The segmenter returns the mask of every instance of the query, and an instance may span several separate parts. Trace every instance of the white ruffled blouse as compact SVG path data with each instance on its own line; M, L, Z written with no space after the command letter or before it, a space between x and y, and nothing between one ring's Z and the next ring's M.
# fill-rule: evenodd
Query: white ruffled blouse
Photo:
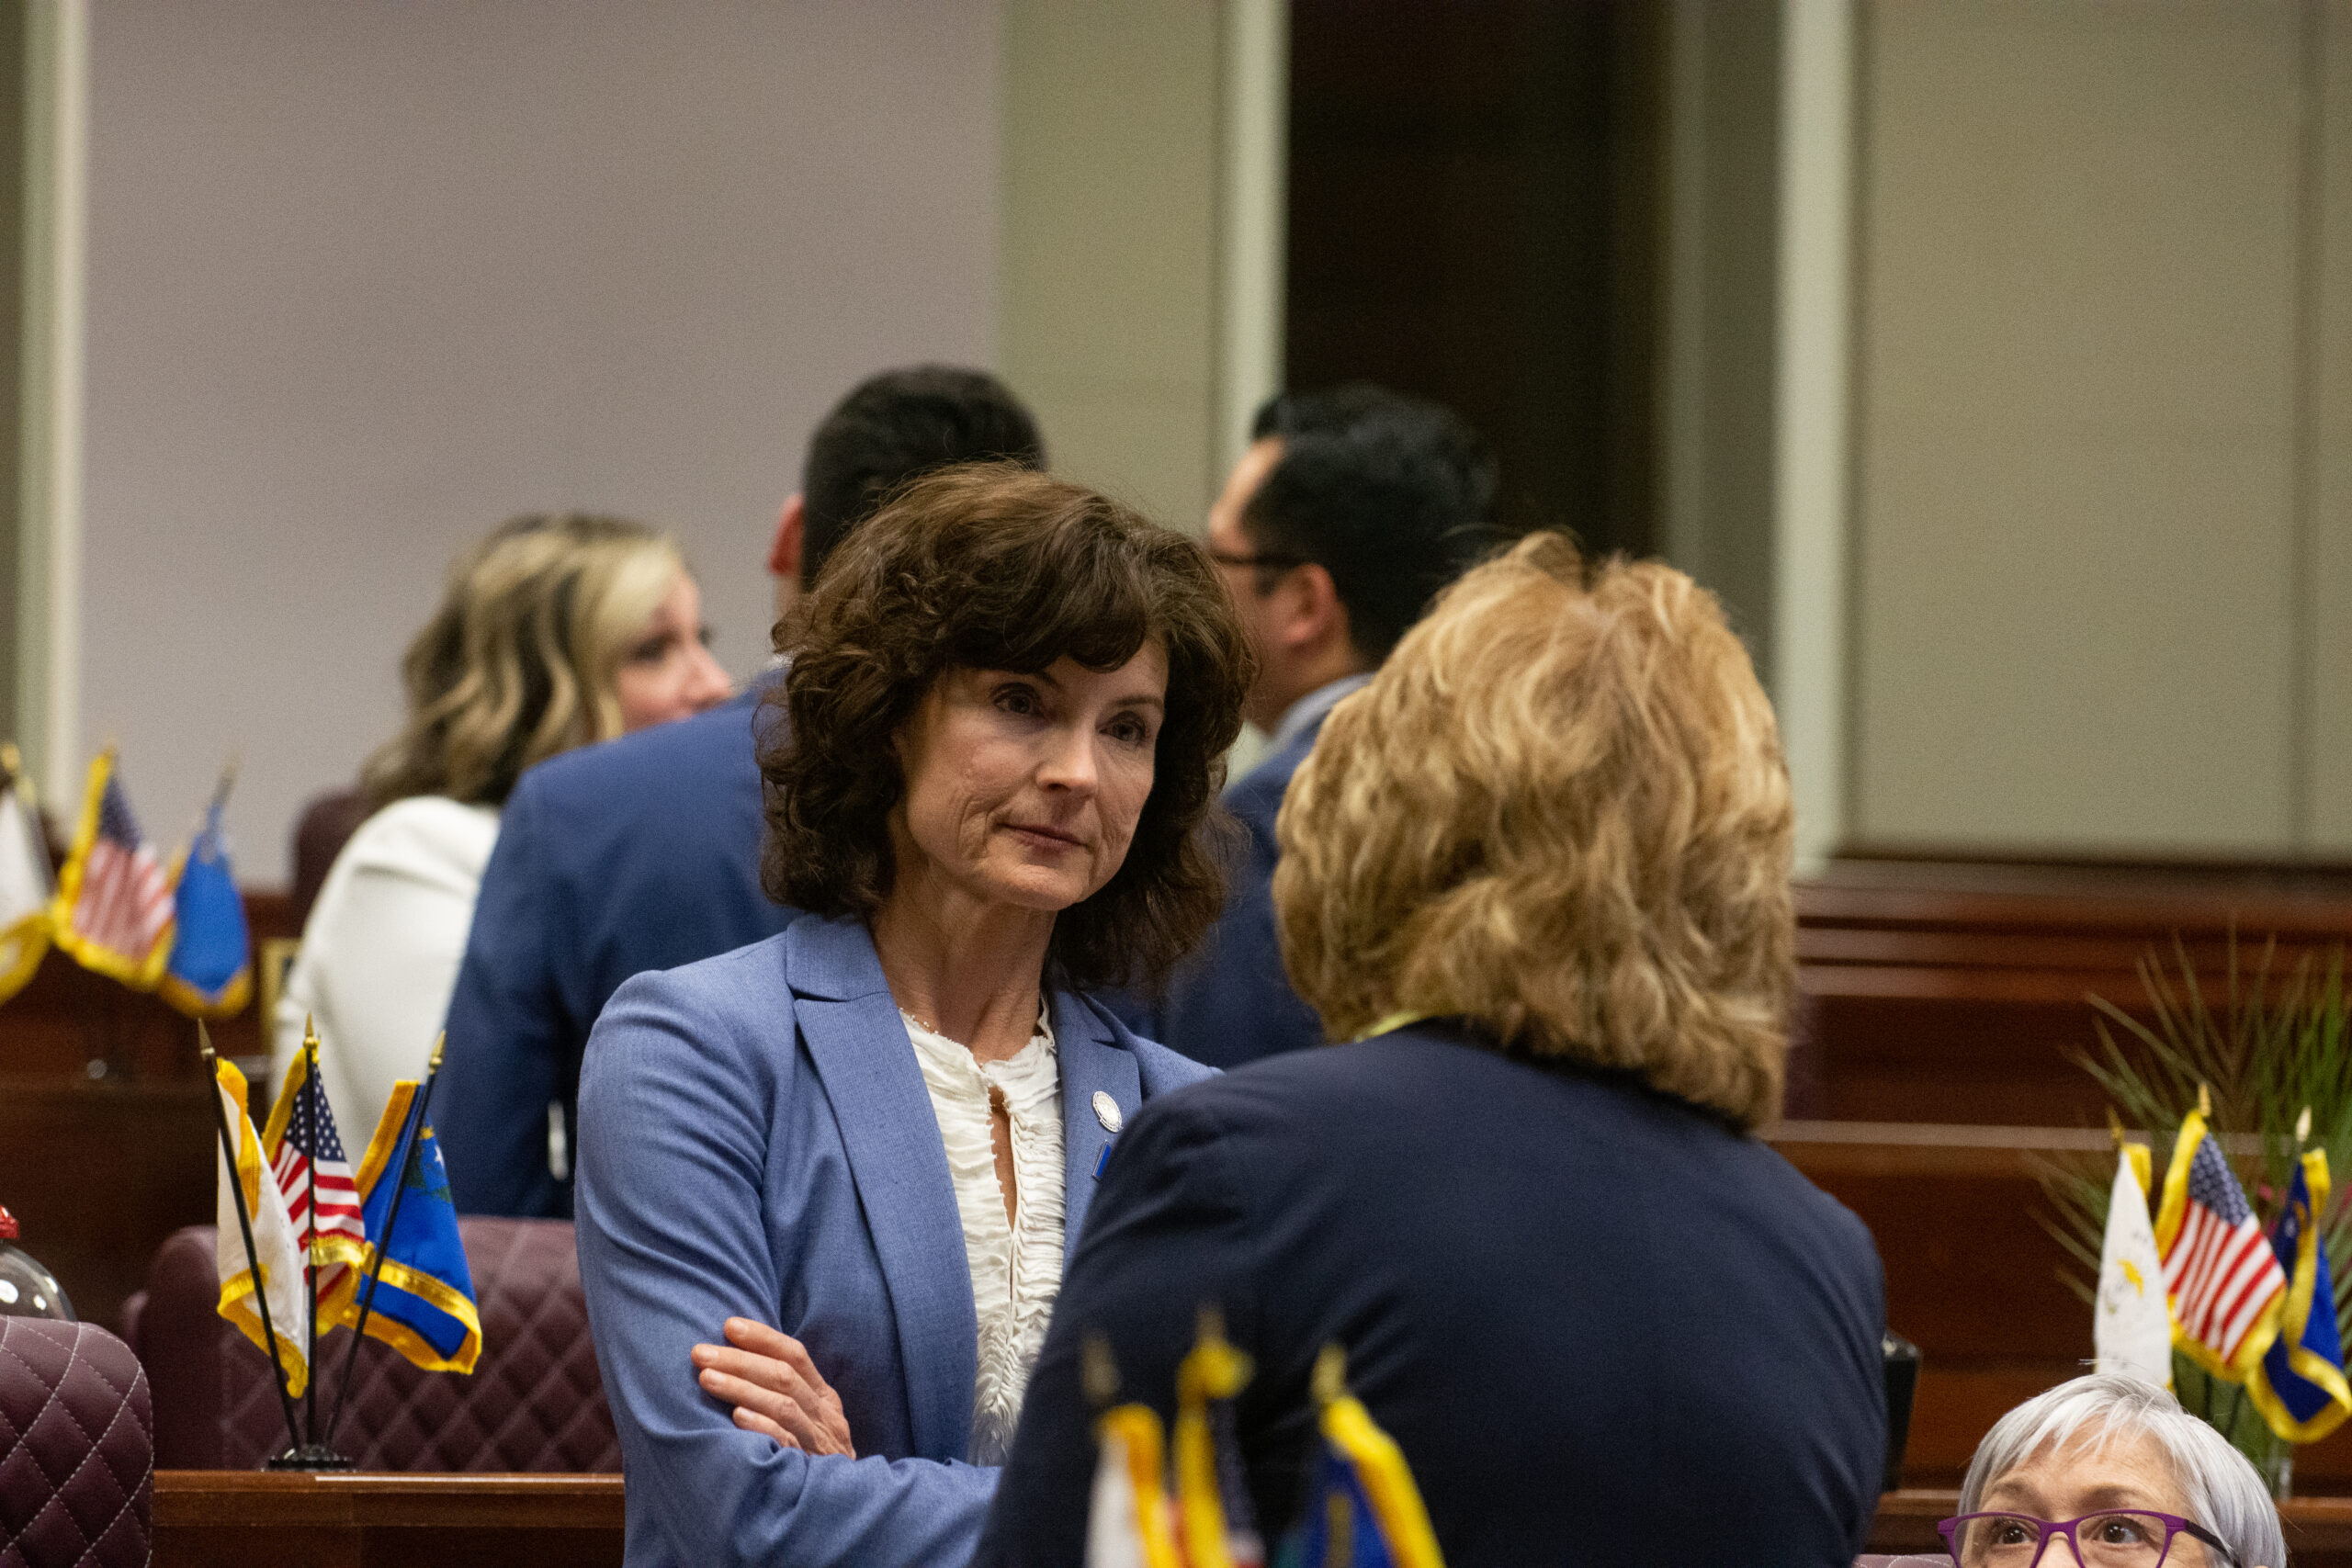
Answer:
M1064 1266L1065 1152L1057 1052L1049 1026L1041 1015L1037 1032L1017 1055L1001 1061L980 1065L967 1047L931 1031L902 1012L942 1134L963 1231L978 1325L978 1367L968 1460L978 1466L1003 1463L1058 1290ZM1016 1190L1014 1219L1009 1224L993 1159L991 1089L1006 1103Z

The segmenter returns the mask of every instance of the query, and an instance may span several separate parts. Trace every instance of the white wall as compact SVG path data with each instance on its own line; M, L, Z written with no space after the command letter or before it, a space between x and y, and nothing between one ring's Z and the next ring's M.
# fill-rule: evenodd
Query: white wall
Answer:
M1216 378L1220 6L1199 0L1006 0L1002 261L999 305L1004 372L1035 403L1055 466L1075 480L1102 488L1171 526L1197 527L1215 491Z
M2351 847L2352 522L2341 448L2352 418L2352 253L2344 175L2352 102L2352 6L2344 0L2239 0L2224 6L2110 6L2088 0L1878 0L1862 7L1852 767L1849 833L1883 843L2279 856Z
M665 1L586 6L555 0L103 0L92 36L86 471L80 752L119 738L134 801L158 837L177 839L228 750L244 761L232 818L243 880L282 881L292 818L309 795L345 779L398 717L396 662L455 548L512 512L573 506L637 513L675 527L701 572L723 662L741 673L763 656L770 591L760 563L809 427L845 387L875 367L922 358L991 362L997 220L999 8L989 0Z

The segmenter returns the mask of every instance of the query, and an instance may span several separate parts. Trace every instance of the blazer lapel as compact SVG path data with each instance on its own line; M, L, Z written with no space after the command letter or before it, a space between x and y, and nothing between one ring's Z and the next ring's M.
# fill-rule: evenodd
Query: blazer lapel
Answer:
M1074 1258L1084 1216L1094 1190L1098 1167L1114 1135L1098 1111L1094 1098L1098 1091L1108 1096L1121 1128L1140 1111L1142 1096L1139 1071L1135 1055L1113 1043L1110 1028L1094 1010L1071 993L1057 992L1053 999L1053 1018L1061 1074L1066 1165L1066 1259Z
M798 1028L831 1106L891 1302L907 1382L910 1437L918 1453L963 1457L968 1448L977 1367L977 1320L962 1228L939 1127L913 1050L862 923L801 918L787 928L787 958Z

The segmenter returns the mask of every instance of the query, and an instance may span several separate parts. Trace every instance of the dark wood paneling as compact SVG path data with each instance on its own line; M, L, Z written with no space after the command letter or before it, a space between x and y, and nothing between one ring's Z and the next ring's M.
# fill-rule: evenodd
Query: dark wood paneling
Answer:
M1767 1138L1804 1174L1854 1212L1871 1230L1884 1265L1889 1327L1920 1346L1923 1360L1905 1463L1906 1483L1956 1487L1977 1444L1997 1417L2024 1400L2084 1371L2093 1352L2090 1307L2063 1281L2076 1271L2043 1223L2049 1212L2037 1171L2049 1161L2109 1159L2105 1134L2062 1129L1898 1123L1788 1122L1768 1130ZM2297 1485L2312 1492L2352 1493L2352 1425L2297 1454Z
M623 1492L619 1476L313 1474L165 1470L154 1475L154 1568L394 1568L430 1562L437 1568L587 1568L623 1561Z
M1506 522L1573 527L1595 547L1646 551L1651 536L1652 373L1658 151L1660 6L1652 0L1480 0L1442 6L1383 0L1294 0L1290 103L1286 378L1295 388L1364 378L1451 404L1492 441L1502 461Z
M53 948L26 987L0 1007L0 1076L83 1080L95 1077L144 1082L198 1082L202 1078L195 1023L152 993L137 992L83 966ZM214 1043L221 1054L239 1058L267 1054L258 1007L250 1005L235 1016L209 1025ZM255 952L269 939L293 936L287 896L275 890L248 890L243 896Z
M0 1008L0 1201L20 1221L22 1247L57 1274L84 1320L112 1324L125 1297L141 1287L148 1261L162 1240L181 1225L210 1223L214 1215L214 1130L192 1022L152 994L134 992L52 950L29 985ZM256 1005L209 1026L216 1047L228 1055L252 1057L267 1054ZM255 942L288 933L284 895L248 891L245 903ZM257 1103L268 1086L254 1085Z
M1847 862L1798 890L1800 976L1820 1062L1820 1113L1844 1119L2084 1126L2103 1121L2103 1100L2071 1058L2097 1043L2093 994L2143 1015L2147 1008L2135 963L2154 949L2170 963L2178 938L2211 1002L2223 998L2233 932L2240 964L2250 973L2269 938L2279 940L2272 971L2280 976L2300 958L2325 964L2352 935L2352 872L2321 867L2228 867L1875 862Z
M149 1259L165 1237L183 1225L211 1223L215 1213L216 1128L202 1081L116 1084L0 1076L0 1201L19 1221L23 1248L56 1274L82 1320L113 1325L124 1299L142 1286Z

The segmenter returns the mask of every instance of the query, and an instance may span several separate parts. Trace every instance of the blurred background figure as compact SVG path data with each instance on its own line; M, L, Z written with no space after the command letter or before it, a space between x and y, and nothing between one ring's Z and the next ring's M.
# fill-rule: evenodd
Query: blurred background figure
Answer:
M1479 435L1442 405L1361 382L1324 391L1276 395L1257 411L1251 443L1208 515L1207 543L1227 582L1260 663L1245 712L1271 739L1269 754L1225 795L1248 835L1222 919L1171 985L1167 998L1137 1020L1145 1032L1198 1060L1226 1067L1321 1041L1320 1025L1283 976L1269 890L1276 858L1273 826L1286 789L1333 706L1363 683L1434 595L1497 540L1489 521L1498 484L1497 464Z
M731 704L686 724L570 757L526 775L506 808L506 830L482 880L481 900L448 1010L449 1053L435 1111L458 1206L463 1213L567 1216L571 1213L571 1127L582 1050L604 1003L628 976L715 955L774 935L790 917L761 887L762 783L754 754L752 711L773 671ZM1041 468L1046 456L1035 419L1003 383L985 371L920 365L881 372L859 383L830 411L808 440L799 490L785 503L767 556L780 613L816 578L841 540L909 479L942 466L992 458Z
M2093 1566L2166 1563L2171 1568L2274 1568L2288 1562L2278 1514L2256 1467L2211 1425L2188 1414L2167 1390L2128 1376L2098 1373L2063 1383L2010 1410L1986 1433L1965 1476L1957 1516L1939 1527L1959 1568L2026 1568L2078 1562Z
M1337 1045L1262 1061L1145 1108L1124 1134L1068 1274L978 1561L1078 1565L1095 1444L1080 1357L1089 1335L1108 1341L1123 1394L1168 1408L1200 1308L1216 1305L1257 1372L1234 1410L1256 1517L1278 1529L1297 1517L1313 1428L1310 1370L1324 1346L1343 1347L1350 1387L1404 1451L1452 1568L1541 1562L1846 1564L1861 1547L1876 1511L1885 1453L1881 1269L1869 1232L1749 1132L1778 1113L1794 963L1791 790L1770 705L1713 599L1673 569L1613 559L1589 570L1565 538L1544 534L1462 578L1363 689L1334 710L1282 809L1274 893L1285 961ZM1707 1506L1687 1506L1690 1476L1709 1477Z
M726 699L730 684L706 649L699 589L669 536L640 523L597 515L523 516L503 525L452 566L443 604L410 646L401 666L410 715L402 729L367 761L361 785L371 812L336 856L313 908L273 1024L273 1066L279 1073L301 1047L305 1018L317 1021L321 1066L331 1100L353 1125L371 1123L397 1077L421 1076L455 979L483 868L499 833L500 811L525 769L563 750L698 713Z

